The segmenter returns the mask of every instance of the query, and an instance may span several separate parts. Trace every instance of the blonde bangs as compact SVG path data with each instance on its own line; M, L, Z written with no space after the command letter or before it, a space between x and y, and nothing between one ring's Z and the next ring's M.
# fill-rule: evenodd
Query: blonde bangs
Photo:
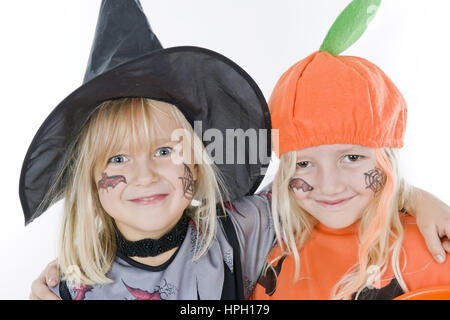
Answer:
M91 151L97 155L93 168L93 174L98 175L101 170L106 166L107 161L110 157L119 153L122 148L127 147L132 154L138 151L149 153L152 149L155 141L155 137L165 137L170 138L165 129L160 126L162 117L168 117L177 125L181 128L185 126L182 120L183 115L177 108L169 104L153 100L142 98L124 98L120 99L103 102L98 108L90 121L88 131L90 135L88 139L91 143Z

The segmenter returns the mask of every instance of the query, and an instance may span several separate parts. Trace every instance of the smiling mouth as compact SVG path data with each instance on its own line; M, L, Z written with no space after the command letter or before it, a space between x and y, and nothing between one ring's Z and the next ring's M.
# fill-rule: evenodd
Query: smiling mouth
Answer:
M149 196L137 198L129 200L130 201L136 204L143 205L152 205L159 204L167 198L168 194L157 194Z
M331 201L321 200L315 200L315 201L324 206L326 206L330 207L342 205L346 203L355 197L356 196L352 196L347 198Z

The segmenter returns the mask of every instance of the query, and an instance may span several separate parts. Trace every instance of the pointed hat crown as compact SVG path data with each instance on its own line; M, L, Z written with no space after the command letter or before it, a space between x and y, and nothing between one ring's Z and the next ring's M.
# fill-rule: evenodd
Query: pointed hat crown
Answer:
M87 82L98 75L116 67L121 64L135 59L156 50L162 49L161 43L153 32L140 4L139 0L103 0L101 4L100 11L89 59L87 66L83 83Z

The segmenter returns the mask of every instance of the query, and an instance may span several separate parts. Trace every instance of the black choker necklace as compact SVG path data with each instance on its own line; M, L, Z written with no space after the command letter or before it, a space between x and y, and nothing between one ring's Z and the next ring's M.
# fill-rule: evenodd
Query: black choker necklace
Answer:
M151 239L144 239L136 241L132 241L126 240L120 232L116 229L118 251L124 255L130 257L153 257L181 245L185 238L187 231L189 218L184 214L183 215L176 225L167 233L157 240Z

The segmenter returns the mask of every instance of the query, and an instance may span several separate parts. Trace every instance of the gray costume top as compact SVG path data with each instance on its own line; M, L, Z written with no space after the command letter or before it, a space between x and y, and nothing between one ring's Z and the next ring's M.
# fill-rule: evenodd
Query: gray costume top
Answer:
M63 281L58 285L50 289L59 296L65 299L133 299L156 300L161 299L168 300L181 299L185 300L200 299L248 299L259 277L275 239L273 224L270 212L270 185L256 195L243 197L240 201L233 202L232 206L226 204L228 217L224 218L218 218L218 226L214 240L208 252L198 260L193 261L194 250L197 234L196 226L190 221L185 239L175 254L165 263L156 267L148 266L135 261L130 258L118 254L107 276L115 282L110 284L89 286L81 286Z

